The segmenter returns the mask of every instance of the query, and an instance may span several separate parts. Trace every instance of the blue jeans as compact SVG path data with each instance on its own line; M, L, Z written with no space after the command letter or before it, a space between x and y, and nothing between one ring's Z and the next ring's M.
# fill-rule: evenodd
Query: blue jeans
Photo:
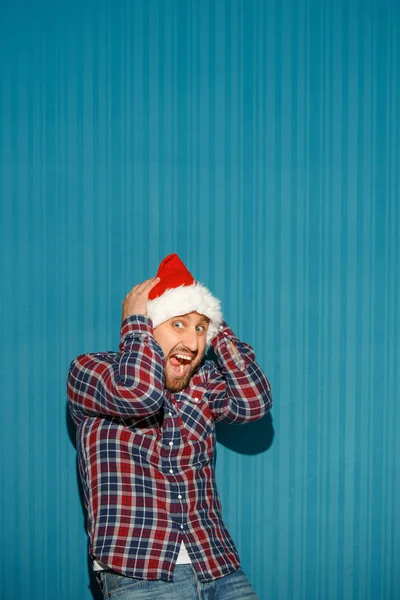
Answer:
M194 568L189 564L175 566L174 582L166 582L159 580L154 581L129 578L112 573L102 572L100 576L103 584L103 595L105 600L113 599L118 600L259 600L257 596L245 574L241 568L230 574L219 579L208 582L200 582L197 578Z

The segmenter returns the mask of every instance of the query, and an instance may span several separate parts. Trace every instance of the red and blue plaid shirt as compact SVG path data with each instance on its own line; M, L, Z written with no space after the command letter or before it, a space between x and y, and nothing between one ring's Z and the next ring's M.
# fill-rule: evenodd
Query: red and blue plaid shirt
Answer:
M205 360L185 389L177 394L164 389L165 362L161 348L152 334L152 321L147 317L135 314L122 323L120 351L81 355L71 363L68 379L69 408L77 429L77 445L79 468L83 486L91 556L122 575L143 579L172 581L174 568L182 540L185 545L200 580L204 582L219 578L236 570L240 564L236 548L223 522L221 505L215 482L215 421L242 423L260 419L272 406L270 386L267 379L256 362L252 348L238 339L225 324L212 342L219 364ZM230 347L229 339L236 345L240 360L236 358Z

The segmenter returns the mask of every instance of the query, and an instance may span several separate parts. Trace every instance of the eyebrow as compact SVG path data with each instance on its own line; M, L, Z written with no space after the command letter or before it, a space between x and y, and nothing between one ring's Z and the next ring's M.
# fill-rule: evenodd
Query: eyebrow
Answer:
M203 316L199 322L200 323L205 323L209 324L210 323L210 319L208 317L204 316ZM180 315L177 317L175 317L175 319L185 317L183 318L188 318L190 313L185 313L187 314Z

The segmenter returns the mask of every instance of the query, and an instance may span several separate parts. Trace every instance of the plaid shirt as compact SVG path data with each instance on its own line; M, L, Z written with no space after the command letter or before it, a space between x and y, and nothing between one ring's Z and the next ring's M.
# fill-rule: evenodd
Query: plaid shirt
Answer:
M71 363L68 379L69 408L77 429L78 463L84 491L91 556L123 575L142 579L172 581L174 568L182 540L185 545L200 580L204 582L219 578L236 570L240 564L236 548L223 522L221 505L215 482L215 421L242 423L261 418L270 408L272 403L269 383L255 359L252 348L238 339L225 324L212 342L219 368L211 361L204 361L184 390L178 393L169 392L164 387L165 362L161 348L152 334L152 321L147 317L135 314L122 322L120 351L81 355ZM240 356L239 361L230 349L229 339L233 341Z

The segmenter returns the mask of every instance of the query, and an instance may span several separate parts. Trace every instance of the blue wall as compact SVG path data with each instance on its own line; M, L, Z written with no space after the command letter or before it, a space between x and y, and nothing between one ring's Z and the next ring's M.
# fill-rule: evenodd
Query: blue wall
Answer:
M1 545L1 597L10 600L90 600L84 524L75 468L75 453L66 416L65 376L70 361L77 353L117 348L122 299L134 284L154 274L162 256L177 250L196 276L222 299L227 320L239 335L254 346L273 387L275 403L271 418L258 425L219 429L218 478L227 523L242 556L242 562L262 600L397 600L400 596L399 352L400 210L400 3L395 0L366 1L260 0L89 0L62 2L0 2L1 252Z

